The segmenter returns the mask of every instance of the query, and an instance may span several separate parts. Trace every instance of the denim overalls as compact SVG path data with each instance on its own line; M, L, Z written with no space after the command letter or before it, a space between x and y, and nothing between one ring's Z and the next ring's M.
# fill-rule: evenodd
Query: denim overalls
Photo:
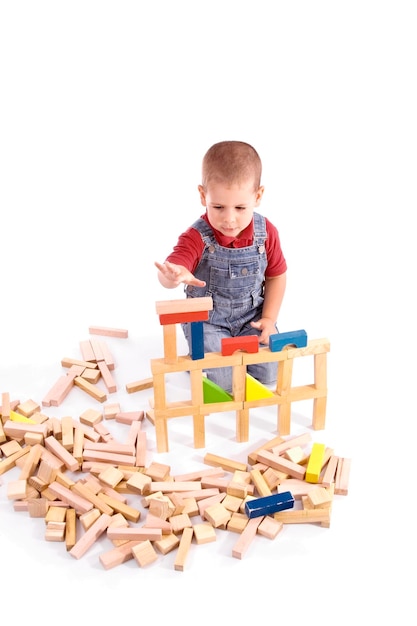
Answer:
M254 211L254 230L253 245L242 248L226 248L218 244L211 228L201 217L192 226L200 233L205 245L201 260L194 273L196 277L207 282L205 287L186 286L185 291L187 297L213 297L213 310L209 312L209 321L203 323L204 352L221 352L221 339L225 337L261 334L258 330L251 327L250 322L259 320L262 315L264 284L264 277L267 261L265 250L266 228L264 217ZM264 384L274 384L277 376L277 362L252 365L247 366L247 372ZM228 392L232 392L232 367L206 369L208 378ZM191 329L189 323L183 323L182 328L191 352Z

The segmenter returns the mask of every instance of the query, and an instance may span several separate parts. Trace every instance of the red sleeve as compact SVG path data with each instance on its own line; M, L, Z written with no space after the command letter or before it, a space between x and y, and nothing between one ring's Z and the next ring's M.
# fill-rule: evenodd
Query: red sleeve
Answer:
M204 248L204 243L199 232L191 226L185 232L181 234L176 245L166 259L168 261L186 267L193 274L201 258Z
M266 250L268 262L265 274L266 277L274 277L282 274L286 272L287 268L286 260L282 251L280 241L278 230L266 217L266 224L267 235L266 244Z

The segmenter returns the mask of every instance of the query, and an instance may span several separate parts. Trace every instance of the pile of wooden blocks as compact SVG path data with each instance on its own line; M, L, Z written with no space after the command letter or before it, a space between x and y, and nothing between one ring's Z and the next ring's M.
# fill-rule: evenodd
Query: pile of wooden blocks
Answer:
M2 394L0 429L0 476L14 468L19 468L18 478L8 481L7 496L17 512L26 512L32 517L45 519L45 540L63 543L70 556L79 560L99 540L103 548L98 560L106 570L134 559L140 567L148 566L170 552L176 550L174 569L184 571L189 551L197 545L216 541L219 532L228 531L239 534L231 555L241 560L258 534L273 540L288 523L313 523L329 528L334 495L347 495L351 459L339 457L323 444L312 443L310 434L284 438L276 437L250 454L246 464L207 453L204 458L205 469L179 475L174 473L169 465L153 462L146 465L146 433L143 427L143 412L124 414L119 411L113 418L129 425L125 442L116 441L103 421L104 412L89 410L83 418L49 418L42 414L40 406L31 399L23 403L11 401L7 392ZM247 502L281 495L290 492L294 507L269 514L267 507L254 517L247 515Z

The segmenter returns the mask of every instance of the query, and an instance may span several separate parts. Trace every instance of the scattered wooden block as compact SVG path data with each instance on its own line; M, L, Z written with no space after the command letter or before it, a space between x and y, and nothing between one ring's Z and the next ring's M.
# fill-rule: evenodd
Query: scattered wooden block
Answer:
M217 536L214 528L211 524L206 522L201 522L203 523L198 523L193 526L194 536L197 544L204 544L216 541L217 540Z
M257 532L259 526L263 519L263 517L255 517L248 520L248 523L242 531L238 540L235 544L232 550L232 556L241 560L249 548Z
M143 390L148 389L153 387L153 378L151 377L152 378L148 378L141 380L136 381L126 384L126 389L127 393L132 393Z
M92 384L97 384L101 377L101 373L98 368L96 369L90 367L85 369L84 370L81 375L82 377L83 378Z
M74 384L89 395L95 399L100 402L104 402L107 398L106 393L97 386L92 384L85 380L80 376L76 376L74 379Z
M98 362L98 367L101 373L102 378L105 385L109 393L115 393L117 390L117 385L114 379L110 369L107 364L103 359ZM120 412L120 406L119 409Z
M204 517L216 528L225 525L227 525L231 517L231 512L225 507L223 503L218 503L205 508Z
M150 540L140 541L140 542L132 548L132 551L134 558L140 567L144 567L152 563L158 559L158 556Z
M115 416L115 421L120 423L129 424L136 421L142 421L144 418L144 413L143 409L138 411L118 412Z
M128 331L127 329L98 326L89 326L89 332L90 334L107 336L111 337L122 338L128 338Z
M107 529L111 520L111 515L102 514L82 536L78 540L68 553L72 556L77 559L81 558Z
M325 449L325 445L321 443L313 443L311 453L309 458L305 475L305 481L312 483L318 483L320 475L323 465Z
M89 408L84 411L79 417L80 422L88 426L92 427L97 424L103 420L103 413L95 409Z
M278 511L294 508L294 499L291 493L287 491L283 493L257 498L250 500L245 503L245 512L249 519L261 516L270 515Z
M112 403L104 406L104 418L107 419L115 419L117 414L120 413L120 404L118 403Z
M22 450L22 447L20 443L16 440L11 440L1 445L0 446L0 450L2 454L6 457L10 456Z
M8 483L7 490L7 498L10 500L21 500L25 498L27 494L27 481L18 479Z
M208 465L221 468L226 471L233 472L237 470L246 471L248 466L244 463L243 463L217 455L210 453L206 453L204 457L204 464ZM204 475L207 476L207 473Z
M45 541L64 542L65 540L66 526L66 522L48 522L46 526L45 535Z
M102 417L111 405L98 412L101 421L76 421L71 418L49 418L35 409L34 404L11 403L6 393L2 395L0 451L6 458L0 462L0 475L15 466L20 467L19 485L9 489L16 510L45 518L47 541L65 541L68 553L79 559L107 528L106 534L117 550L104 553L101 564L107 568L134 558L141 567L156 560L155 549L164 554L178 547L175 569L183 570L193 537L197 544L216 541L216 528L237 532L242 542L234 547L233 556L242 558L253 538L256 518L256 532L272 540L282 529L284 523L318 523L328 527L333 493L346 494L351 459L341 459L326 447L317 482L328 481L329 487L325 489L306 480L307 460L302 448L301 438L275 438L247 457L252 469L231 459L207 455L206 464L216 468L172 476L170 466L156 463L145 466L146 433L139 428L145 412L134 411L121 413L119 405L110 416L130 426L124 443L116 442L102 423ZM74 386L82 388L99 374L104 381L99 364L104 363L109 375L114 363L104 342L93 339L82 343L83 361L64 360L71 371L66 377L65 392ZM304 508L296 514L278 519L265 510L251 517L258 501L273 496L282 498L282 486L287 479L308 485L300 495ZM172 316L188 316L190 323L200 325L208 311L202 312L191 303L192 310L182 310L182 304L174 311L164 313L167 330L165 347L175 364L170 371L175 372L179 368L187 369L189 358L177 357ZM128 527L128 521L139 522L140 511L127 505L127 494L147 496L149 510L141 528ZM154 387L154 378L132 384L138 389ZM68 473L81 471L91 472L87 478L73 480ZM155 398L164 391L158 381L162 370L157 368ZM105 394L93 383L95 399L102 402ZM29 415L18 414L18 420L11 419L11 412L21 408ZM48 396L49 406L64 396L57 394ZM86 378L85 369L96 374L76 385L75 379ZM153 424L159 427L160 407L154 414ZM77 517L84 533L76 538ZM192 524L190 518L199 515L204 522ZM309 345L305 353L315 354L316 347ZM243 402L244 389L241 385L237 397ZM28 430L44 424L47 430ZM223 357L217 356L211 363L221 363ZM226 472L232 473L232 478L224 477ZM249 361L243 360L243 370ZM100 455L94 459L94 451Z
M179 545L178 550L174 564L174 569L178 571L184 571L190 548L193 536L193 531L192 527L188 527L183 530L180 541Z
M157 541L153 542L154 547L162 554L165 555L178 547L180 543L180 537L175 534L171 533L172 534L163 535L162 539ZM183 559L180 559L178 569L181 569L183 566ZM185 553L185 546L184 551Z
M40 405L35 401L30 399L25 402L18 405L17 410L20 414L26 417L30 418L33 413L40 410Z
M335 482L335 494L346 495L348 494L348 488L350 472L351 464L351 459L345 458L341 457L343 458L339 458L337 466Z
M322 487L317 487L310 490L305 497L312 508L327 508L331 507L332 501L332 495L326 488Z
M232 513L231 517L227 525L227 530L238 533L242 533L247 524L249 520L245 513L237 512Z
M270 516L266 516L259 525L257 529L257 533L270 539L274 539L281 531L283 528L283 523L277 520Z

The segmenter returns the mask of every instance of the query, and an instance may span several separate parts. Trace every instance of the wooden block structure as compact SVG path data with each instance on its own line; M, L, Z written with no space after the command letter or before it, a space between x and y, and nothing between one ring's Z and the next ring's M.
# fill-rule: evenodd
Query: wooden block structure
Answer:
M182 356L177 355L176 323L187 320L192 324L201 322L214 304L209 297L156 302L156 308L164 333L164 358L151 359L151 366L154 391L154 403L151 412L156 434L158 452L167 452L169 448L167 423L169 419L186 416L193 416L194 448L205 447L205 417L211 413L236 411L236 437L239 442L249 441L249 410L261 406L277 406L277 429L280 435L290 435L292 402L313 400L312 426L314 430L323 430L325 425L327 398L327 354L330 350L330 344L327 338L308 340L304 330L278 334L271 338L270 347L258 345L254 352L254 338L234 338L231 342L223 344L222 351L201 354L201 337L199 333L199 359L192 355ZM233 389L230 399L225 391L224 397L216 402L210 393L210 402L206 401L209 391L203 370L218 367L233 367ZM190 372L191 398L178 402L168 402L166 395L165 378L169 373ZM251 365L276 361L278 366L277 386L273 392L255 381L248 380L247 367ZM292 386L293 363L296 358L311 356L314 360L314 380L312 384Z

